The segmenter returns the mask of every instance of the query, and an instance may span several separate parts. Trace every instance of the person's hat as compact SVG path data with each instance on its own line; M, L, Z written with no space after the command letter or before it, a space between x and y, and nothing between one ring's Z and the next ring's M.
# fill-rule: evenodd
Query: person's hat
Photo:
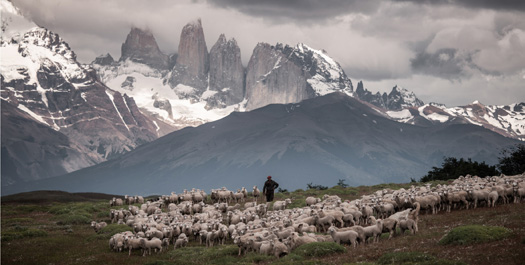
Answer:
M271 176L266 177L269 179L271 179Z

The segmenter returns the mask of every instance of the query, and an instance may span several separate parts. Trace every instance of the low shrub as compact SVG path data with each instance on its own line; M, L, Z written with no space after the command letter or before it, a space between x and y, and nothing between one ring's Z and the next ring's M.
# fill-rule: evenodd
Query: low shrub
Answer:
M291 252L306 257L320 257L328 255L339 253L346 253L346 248L341 245L334 242L313 242L315 243L304 244Z
M197 247L191 247L179 248L174 251L169 251L170 260L175 264L182 264L187 265L196 264L229 264L236 263L237 259L238 251L238 247L235 245L221 245L219 246L215 246L211 248ZM188 257L193 257L190 259L186 258Z
M92 221L90 217L85 215L86 214L76 214L70 213L68 214L64 214L58 215L53 218L53 220L55 220L58 225L62 225L81 224L88 224Z
M444 245L453 244L460 245L499 240L507 237L511 234L511 230L503 227L493 226L471 225L467 225L454 228L443 237L439 242L439 244Z
M28 237L42 237L47 236L47 232L39 229L29 228L19 227L15 227L15 229L6 231L7 230L3 230L1 234L2 235L1 240L3 242L10 241L16 239Z
M110 219L109 215L109 211L107 212L100 212L96 214L96 217L99 219L104 219L108 220Z
M2 225L3 227L10 226L17 226L21 224L25 224L30 223L34 221L34 219L30 218L14 218L6 219L8 218L3 218L2 221Z

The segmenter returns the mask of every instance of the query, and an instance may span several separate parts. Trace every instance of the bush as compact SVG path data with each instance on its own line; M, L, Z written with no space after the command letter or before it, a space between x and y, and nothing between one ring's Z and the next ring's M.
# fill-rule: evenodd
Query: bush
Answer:
M503 227L491 226L471 225L463 226L454 228L442 238L438 243L442 245L453 244L460 245L476 243L493 241L502 239L507 237L511 234L511 230Z
M70 213L72 214L64 214L56 216L52 219L56 220L58 225L62 225L81 224L88 224L91 222L91 218L85 215L81 214L74 214Z
M509 175L513 175L522 174L525 170L525 163L522 162L525 161L525 144L517 144L514 148L506 149L501 152L502 157L498 157L499 164L497 166L500 171L504 174Z
M10 241L16 239L28 237L40 237L47 236L47 232L39 229L29 228L19 227L15 227L15 229L10 231L2 231L2 236L1 241L3 242Z
M456 179L460 176L469 174L473 175L477 175L481 177L499 175L499 173L495 166L489 166L484 162L480 163L476 161L472 161L470 158L466 159L462 158L458 159L453 157L445 157L441 168L435 167L424 176L420 180L420 182L425 182L437 180L443 180Z
M349 186L346 182L346 180L344 179L339 179L337 185L338 186L343 187L341 188L345 188Z
M290 192L286 189L278 188L278 193L288 193Z
M325 190L329 188L327 186L317 185L313 185L313 183L308 183L307 185L307 189L320 190Z
M21 206L17 206L16 209L17 211L27 213L31 213L37 211L45 211L44 207L42 207L38 205L19 205Z
M303 256L310 257L320 257L333 254L340 253L345 253L347 249L343 246L334 242L315 242L303 245L294 250L293 253Z

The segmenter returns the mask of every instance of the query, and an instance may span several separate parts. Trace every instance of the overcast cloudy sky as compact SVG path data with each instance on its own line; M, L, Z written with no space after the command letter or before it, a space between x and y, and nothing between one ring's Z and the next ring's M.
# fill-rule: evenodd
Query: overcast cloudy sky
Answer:
M208 50L223 32L229 38L234 37L240 46L245 66L257 42L295 44L301 42L317 49L323 49L342 66L355 85L362 79L366 88L372 91L389 91L396 84L415 92L424 102L440 102L448 106L465 105L477 99L486 104L507 104L525 101L525 1L521 0L333 0L137 0L11 0L23 13L39 25L60 34L76 52L81 62L88 63L101 54L110 53L117 60L120 56L120 48L132 26L148 28L153 32L162 51L166 53L176 53L182 27L188 22L198 18L202 19Z

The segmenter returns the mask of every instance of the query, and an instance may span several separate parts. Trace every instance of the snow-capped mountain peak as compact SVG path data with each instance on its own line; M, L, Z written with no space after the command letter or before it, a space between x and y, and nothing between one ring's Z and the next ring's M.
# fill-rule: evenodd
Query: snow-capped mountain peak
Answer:
M22 36L20 35L37 26L35 23L21 15L19 10L9 1L0 1L1 27L2 33L0 39L2 43L6 41L16 40Z
M395 104L399 106L400 108L415 107L419 107L423 105L424 103L419 99L416 96L412 91L408 91L408 90L397 85L395 86L394 86L389 96L391 98L390 101L390 105L394 105Z
M303 69L310 73L311 77L306 80L318 96L323 95L337 91L343 92L349 95L352 95L353 89L351 82L340 65L323 50L317 50L303 43L299 43L294 48L293 53L288 56L289 58L293 56L302 59Z

